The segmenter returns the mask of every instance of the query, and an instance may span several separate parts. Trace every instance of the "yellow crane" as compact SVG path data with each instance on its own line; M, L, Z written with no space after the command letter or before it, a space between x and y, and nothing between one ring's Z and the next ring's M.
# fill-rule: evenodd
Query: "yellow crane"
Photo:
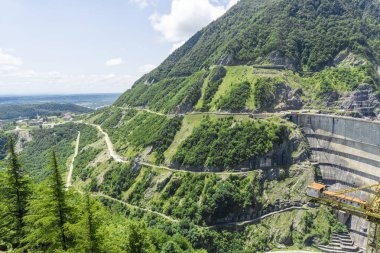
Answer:
M311 199L311 201L325 205L335 209L341 210L356 216L362 217L368 221L370 225L368 231L367 247L366 252L371 253L380 253L380 183L356 188L353 188L336 192L328 191L326 185L315 183L311 183L307 189L307 194ZM376 196L369 202L353 197L345 195L348 193L371 188L376 188Z

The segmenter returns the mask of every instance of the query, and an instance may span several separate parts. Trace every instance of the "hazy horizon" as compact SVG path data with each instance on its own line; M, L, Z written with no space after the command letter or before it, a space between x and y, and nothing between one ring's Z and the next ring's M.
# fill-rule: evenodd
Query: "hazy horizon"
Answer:
M125 92L90 92L88 93L29 93L21 94L23 93L7 94L1 94L0 92L0 97L20 97L27 96L31 97L38 96L67 96L86 95L120 95L124 93Z

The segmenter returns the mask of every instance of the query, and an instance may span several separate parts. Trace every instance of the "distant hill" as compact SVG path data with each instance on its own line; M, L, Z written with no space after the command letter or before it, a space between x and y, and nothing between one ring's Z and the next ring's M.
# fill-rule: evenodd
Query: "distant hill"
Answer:
M247 110L272 110L282 104L286 105L290 100L293 105L278 109L289 109L305 106L340 106L339 98L357 88L363 83L370 84L375 91L379 89L379 77L376 69L380 59L380 4L378 0L241 0L223 16L198 32L181 47L175 51L157 68L144 76L115 103L119 105L142 106L164 112L185 112L195 110L211 111L220 110L228 111ZM226 73L214 78L214 66L224 67ZM273 104L263 106L254 102L261 99L268 100ZM242 93L247 94L239 105L236 100ZM289 91L299 89L299 96L295 96ZM262 98L256 95L270 93L274 95ZM280 102L275 96L288 98ZM258 92L254 91L258 82L260 87ZM243 82L249 83L252 89L247 89L248 85Z
M34 118L38 116L60 116L67 112L74 113L88 113L94 111L88 108L72 104L47 103L42 104L20 105L8 105L0 106L0 120L11 120L21 118Z
M93 109L98 109L110 105L115 102L120 95L119 93L108 93L104 94L72 94L48 95L4 95L0 96L0 105L17 105L21 104L25 105L36 104L52 103L67 104L74 104L86 107Z

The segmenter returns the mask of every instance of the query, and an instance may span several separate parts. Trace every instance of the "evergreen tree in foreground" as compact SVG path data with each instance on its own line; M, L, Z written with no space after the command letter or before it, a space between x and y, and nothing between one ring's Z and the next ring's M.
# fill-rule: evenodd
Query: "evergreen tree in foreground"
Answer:
M34 192L33 197L29 203L28 214L25 218L28 227L25 241L28 245L24 248L41 250L44 252L49 252L66 251L70 245L66 233L66 224L71 214L66 202L66 192L64 187L64 183L62 179L61 172L58 167L56 155L53 150L49 169L49 174L46 180L37 187Z
M101 203L91 197L89 193L86 192L85 194L74 193L70 196L70 200L76 202L72 205L78 209L73 216L73 223L68 226L69 235L73 240L75 245L70 249L76 252L97 253L102 251L100 249L104 239L107 235L103 233L101 228L107 223L108 217L106 212L104 208ZM71 193L69 190L69 194Z
M26 214L27 202L30 195L30 179L26 174L24 169L19 162L15 150L15 144L13 138L10 138L8 145L9 145L8 156L8 163L6 169L0 174L0 243L2 241L15 247L19 245L22 238L23 237L24 223L23 219Z

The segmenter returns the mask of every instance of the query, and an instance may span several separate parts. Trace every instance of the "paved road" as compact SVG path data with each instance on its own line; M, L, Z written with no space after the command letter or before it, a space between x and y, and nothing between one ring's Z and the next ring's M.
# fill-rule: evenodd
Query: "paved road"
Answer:
M73 170L74 168L74 163L79 151L80 135L81 135L80 131L78 131L78 135L77 137L75 150L74 155L71 162L67 179L66 184L66 188L69 188L71 186Z

